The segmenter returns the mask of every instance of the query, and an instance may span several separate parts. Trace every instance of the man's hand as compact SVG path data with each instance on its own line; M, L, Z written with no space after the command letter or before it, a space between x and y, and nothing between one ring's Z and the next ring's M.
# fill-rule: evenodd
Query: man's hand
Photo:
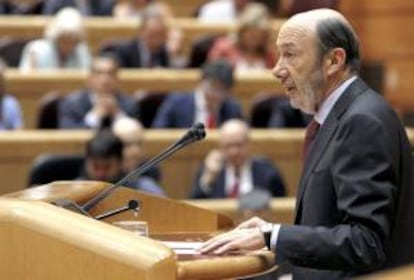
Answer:
M236 227L236 229L240 229L255 228L260 228L261 225L268 223L262 219L258 217L253 217L248 220L240 224Z
M223 166L223 157L220 151L216 149L213 149L207 156L204 163L204 170L202 175L201 176L201 184L205 186L210 186L215 179L222 168Z
M100 94L97 99L94 106L93 111L97 116L101 118L105 116L110 116L114 117L119 111L120 110L116 99L112 94Z
M231 252L246 251L250 251L262 249L265 245L264 238L262 233L259 228L250 228L246 229L235 229L231 231L217 236L205 242L199 249L200 253L205 254L209 254L220 255Z

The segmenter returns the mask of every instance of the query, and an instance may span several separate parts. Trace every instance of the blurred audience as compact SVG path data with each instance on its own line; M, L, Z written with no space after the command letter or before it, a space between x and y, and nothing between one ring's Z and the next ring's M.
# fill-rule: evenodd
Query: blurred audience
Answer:
M0 59L0 130L4 130L19 129L23 127L23 121L21 108L16 98L11 95L7 93L6 89L4 73L6 69L5 63Z
M83 20L81 15L76 9L70 8L65 8L58 13L48 25L45 31L44 38L35 40L28 43L24 48L19 67L21 71L42 70L52 70L62 68L87 69L90 65L90 55L88 47L85 41L85 30Z
M123 157L123 142L118 138L108 129L104 129L98 131L92 139L87 142L85 160L85 169L80 175L78 179L87 180L105 181L112 184L117 182L126 175L122 169ZM163 196L164 192L151 177L142 176L136 179L131 179L125 186L138 190L154 194Z
M113 16L116 18L141 18L144 11L151 2L154 2L151 0L118 0L115 5L113 9Z
M264 5L257 3L251 3L243 12L239 20L237 33L226 37L220 37L216 39L208 55L208 60L214 60L219 58L228 60L235 67L236 71L241 72L248 70L256 70L271 69L275 64L276 58L270 40L270 29L267 10Z
M198 18L201 22L210 23L231 23L235 22L237 18L251 1L249 0L215 0L207 3L202 6L199 10L198 14Z
M127 41L117 42L104 47L103 51L111 51L118 57L121 67L130 68L143 68L166 67L170 67L170 60L167 48L167 42L168 28L164 16L157 10L149 9L144 13L139 31L136 37Z
M236 198L255 189L261 189L269 191L274 196L285 196L285 189L283 181L279 171L268 159L250 154L250 142L249 129L246 123L241 120L229 120L223 124L219 131L219 149L212 150L207 156L200 170L197 175L192 189L191 198Z
M273 128L293 128L306 127L311 120L312 120L312 116L292 107L289 102L288 98L284 97L280 97L274 99L271 113L269 121L267 126Z
M71 94L64 99L60 104L59 109L59 128L98 128L104 126L104 122L111 122L127 116L134 117L137 115L134 103L130 97L118 90L118 64L116 58L109 54L105 54L94 58L88 79L88 86L87 88Z
M225 61L219 60L204 65L202 72L202 78L197 88L192 93L179 93L169 95L158 110L153 125L156 128L183 128L190 127L193 123L201 122L205 124L207 128L216 128L225 121L232 118L242 118L242 112L240 106L230 96L234 81L233 74L233 70L230 64Z
M43 9L43 14L48 15L55 14L63 8L68 7L73 7L79 10L83 15L88 16L108 16L112 15L112 11L115 5L116 0L43 0L45 1Z
M4 0L0 1L0 14L21 15L26 15L41 14L43 7L43 0Z
M137 120L132 118L123 118L116 121L112 124L112 130L115 135L122 141L124 146L123 151L123 169L125 173L130 173L138 167L145 163L147 160L143 147L144 137L144 128L141 123ZM153 167L153 168L144 173L144 175L151 177L156 181L159 182L161 177L159 167Z

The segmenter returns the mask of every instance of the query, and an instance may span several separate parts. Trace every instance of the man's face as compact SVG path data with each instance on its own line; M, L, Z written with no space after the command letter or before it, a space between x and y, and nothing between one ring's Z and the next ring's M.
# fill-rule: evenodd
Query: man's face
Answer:
M281 83L284 88L292 106L310 114L315 113L322 100L324 94L323 89L326 85L326 80L322 66L323 65L317 45L315 32L304 25L288 25L281 28L276 44L279 54L279 58L273 70L273 74Z
M167 29L163 22L160 19L156 18L150 18L152 19L148 19L148 21L143 28L142 33L142 38L145 42L146 45L151 52L155 52L159 51L162 47L166 45L167 39Z
M229 91L229 89L219 82L214 80L209 79L205 79L202 83L203 90L204 94L207 104L208 107L217 109L223 101L224 99L227 95Z
M109 182L113 182L119 178L122 173L121 167L122 163L120 159L116 157L112 157L107 159L95 158L88 158L86 164L86 169L89 179L94 180Z
M89 85L92 90L98 93L102 93L106 94L113 93L116 89L118 79L117 78L117 67L115 62L111 59L99 58L94 60L89 79Z
M243 131L237 132L239 131L223 131L220 136L220 148L224 156L226 162L236 167L240 167L244 164L247 159L249 155L249 141L247 136Z

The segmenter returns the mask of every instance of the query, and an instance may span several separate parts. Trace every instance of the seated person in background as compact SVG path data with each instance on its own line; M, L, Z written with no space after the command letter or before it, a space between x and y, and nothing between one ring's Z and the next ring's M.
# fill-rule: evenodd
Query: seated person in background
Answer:
M61 68L86 69L90 67L90 53L87 45L85 42L85 29L81 14L76 9L70 8L65 8L59 12L46 28L44 38L35 40L28 43L24 48L19 67L21 71L42 70L52 70Z
M250 155L250 144L249 129L247 125L244 121L235 119L225 122L220 129L219 134L219 143L220 149L211 151L207 156L203 165L197 176L192 189L191 198L236 198L255 189L263 189L269 191L274 196L285 196L285 188L280 173L276 168L269 160L262 157L254 156Z
M40 14L43 6L43 0L4 0L0 1L0 14L21 15L25 15Z
M230 92L234 83L232 67L225 61L217 61L208 63L203 67L202 74L202 78L197 88L193 93L179 93L168 96L159 109L154 120L153 127L158 128L184 128L189 127L195 123L200 122L204 123L207 128L216 128L225 121L229 119L242 117L242 112L240 107L234 100L230 98Z
M127 116L134 117L137 115L134 103L130 97L117 90L118 84L118 65L116 59L112 56L107 54L94 58L92 64L88 80L88 88L71 94L64 99L59 106L59 127L67 129L70 128L96 128L101 127L104 120L108 120L113 121Z
M124 146L123 151L123 169L125 173L129 173L146 162L146 158L142 147L144 139L144 129L142 125L138 120L131 118L122 118L112 123L112 130L115 135L122 141ZM154 167L143 174L153 178L158 184L160 180L160 171L158 167Z
M268 127L275 128L293 128L306 127L311 120L312 119L311 115L305 113L299 110L292 107L289 102L289 99L285 97L281 97L274 100L273 106L268 124Z
M116 0L43 0L45 1L43 9L43 14L48 15L54 14L60 10L65 7L74 7L80 11L83 15L88 16L111 16L112 12Z
M6 69L5 63L0 59L0 130L4 130L19 129L23 127L23 124L21 108L16 98L6 92L5 83L4 73Z
M201 22L210 23L231 23L235 22L237 18L251 1L252 0L215 0L207 3L202 6L201 7L198 13L198 18Z
M148 5L153 1L151 0L117 0L112 12L113 16L116 18L121 18L119 19L128 18L139 18L141 17L143 12Z
M86 147L85 168L84 173L77 179L84 180L91 180L102 181L114 184L124 177L125 175L122 169L123 155L123 142L118 138L108 129L104 129L98 131L94 137L88 142ZM164 192L151 177L142 176L135 180L131 179L125 186L138 190L154 194L163 196Z
M103 48L103 51L111 51L117 56L121 67L126 68L145 68L166 67L170 67L170 60L166 45L167 43L168 28L165 21L164 15L158 9L147 9L143 15L140 28L135 38L124 42L116 43L107 47Z
M239 19L237 33L226 37L220 37L216 39L208 54L208 60L225 59L229 61L234 66L236 71L239 72L250 70L256 70L271 69L275 64L275 54L270 46L270 29L267 10L264 5L257 3L250 3L245 9Z

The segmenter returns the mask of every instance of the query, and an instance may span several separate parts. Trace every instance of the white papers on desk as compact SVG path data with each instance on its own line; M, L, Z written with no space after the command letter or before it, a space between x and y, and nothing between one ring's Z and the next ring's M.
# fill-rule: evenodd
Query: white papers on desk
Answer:
M203 242L186 242L168 241L160 241L160 242L173 250L176 254L183 255L196 255L201 254L196 250L202 246Z

